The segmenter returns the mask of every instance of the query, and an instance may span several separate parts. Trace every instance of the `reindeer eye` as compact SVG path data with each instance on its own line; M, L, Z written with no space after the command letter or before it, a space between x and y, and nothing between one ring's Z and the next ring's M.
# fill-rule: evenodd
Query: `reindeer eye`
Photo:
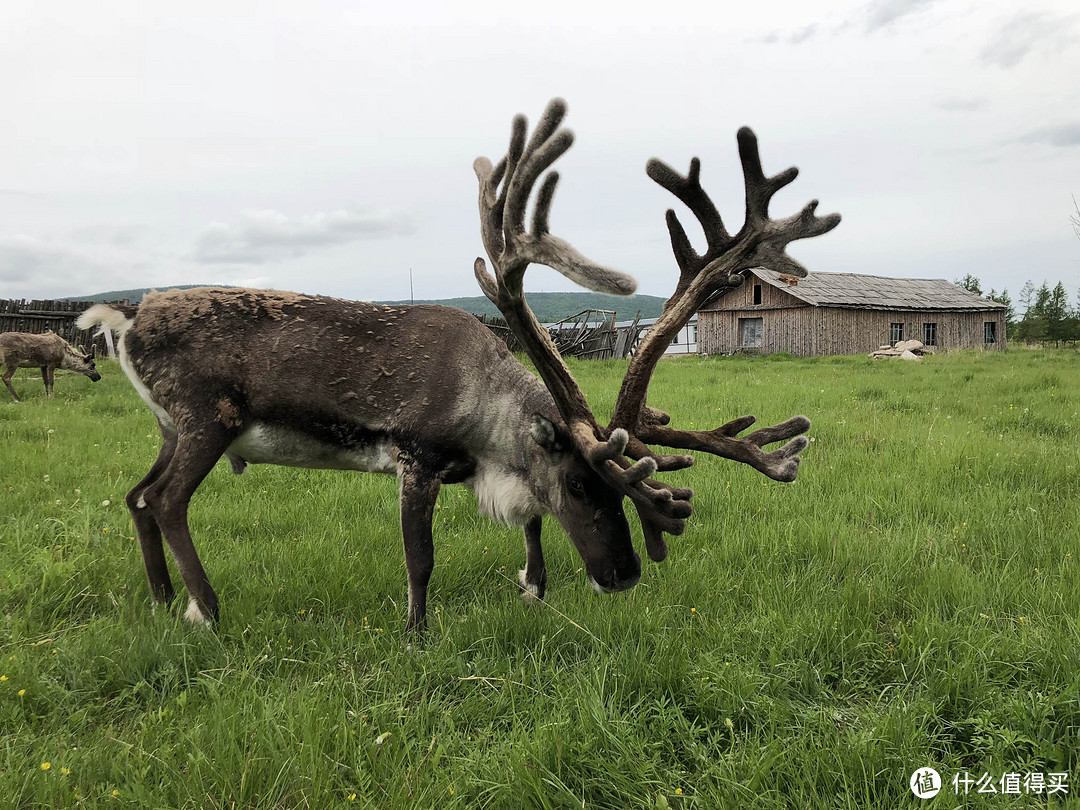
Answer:
M569 476L566 480L566 486L571 495L577 498L585 498L585 489L580 479L574 476Z

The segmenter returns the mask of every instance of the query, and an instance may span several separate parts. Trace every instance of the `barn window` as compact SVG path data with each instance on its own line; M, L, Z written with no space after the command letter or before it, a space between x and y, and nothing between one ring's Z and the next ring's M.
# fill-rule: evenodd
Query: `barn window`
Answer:
M759 284L755 284L753 287L753 304L758 305L762 304L762 286Z
M740 348L761 348L763 340L763 318L739 318Z
M889 343L895 343L904 340L904 325L901 321L900 323L890 323Z
M984 343L988 344L992 344L996 343L996 322L984 322Z
M937 346L937 323L923 323L923 338L922 342L927 346Z

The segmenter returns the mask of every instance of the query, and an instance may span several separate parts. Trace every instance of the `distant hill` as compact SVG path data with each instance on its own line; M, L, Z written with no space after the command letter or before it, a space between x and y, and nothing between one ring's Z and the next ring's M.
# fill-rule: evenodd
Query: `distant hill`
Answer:
M544 323L556 322L588 309L615 310L617 320L631 320L640 309L643 318L654 318L661 314L665 298L657 296L642 295L618 296L587 292L527 292L527 301L537 318ZM415 300L415 304L437 304L455 307L475 314L500 316L498 309L485 296L474 296L434 300ZM387 304L410 304L408 300L376 302Z
M156 290L180 289L184 290L207 286L227 287L230 285L220 285L192 284L194 285L180 285L151 288L142 288L110 291L86 296L69 296L62 300L80 302L89 302L100 303L110 301L121 301L126 300L132 303L139 303L147 293Z
M527 295L529 305L541 322L555 322L588 309L615 310L617 320L631 320L640 309L643 318L655 318L661 314L665 299L659 296L635 295L625 297L586 292L535 292ZM498 316L499 312L485 296L473 296L434 300L415 300L415 304L436 304L455 307L475 314ZM66 300L99 302L125 300L134 303L139 302L152 288L110 291L88 296L70 297ZM163 287L157 289L190 289L204 285L181 285L176 287ZM374 302L382 304L409 304L408 300Z

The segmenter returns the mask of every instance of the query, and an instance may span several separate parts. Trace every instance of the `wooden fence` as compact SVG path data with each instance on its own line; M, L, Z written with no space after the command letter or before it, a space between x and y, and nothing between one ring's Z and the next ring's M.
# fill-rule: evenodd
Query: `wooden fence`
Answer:
M88 352L91 345L96 345L99 356L107 356L107 346L104 336L95 337L93 331L76 329L75 322L78 316L94 304L86 301L0 299L0 332L23 332L39 334L51 330L75 346L82 346ZM593 324L586 317L576 330L552 329L553 338L564 355L585 358L623 357L628 353L638 337L637 318L630 329L616 329L612 323ZM515 352L524 351L517 338L501 318L478 315L476 317ZM117 303L128 304L126 300Z
M613 311L587 310L547 327L554 343L562 356L580 359L600 359L623 358L632 353L644 329L640 324L640 311L629 326L615 327ZM523 352L524 348L503 319L491 316L475 315L479 320L498 337L505 342L511 351L517 353Z
M93 331L76 329L75 321L82 312L92 306L94 302L57 300L31 300L9 299L0 301L0 332L22 332L39 334L48 331L56 333L73 345L82 346L88 352L92 344L97 346L98 355L106 356L107 346L103 336L94 337Z

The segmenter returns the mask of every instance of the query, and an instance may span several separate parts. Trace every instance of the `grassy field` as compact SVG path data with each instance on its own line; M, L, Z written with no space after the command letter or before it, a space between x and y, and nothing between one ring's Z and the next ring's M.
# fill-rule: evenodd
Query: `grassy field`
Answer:
M157 426L115 364L105 363L99 384L62 372L48 401L39 378L24 370L15 380L25 403L0 402L0 795L14 807L886 808L918 805L907 784L915 768L934 766L948 785L927 807L1046 807L1046 796L953 795L954 774L1067 773L1070 794L1048 800L1063 807L1080 794L1080 547L1080 354L1036 351L938 356L919 364L847 358L684 359L661 365L651 401L671 411L681 426L709 427L750 411L769 424L803 412L815 422L798 482L783 486L733 462L710 459L667 479L696 487L696 513L664 564L647 563L641 584L629 592L601 598L586 585L579 558L557 526L547 524L548 604L530 607L519 600L514 577L524 558L521 535L479 518L468 491L444 487L436 516L436 567L429 599L430 637L420 653L404 645L405 581L393 478L256 466L238 478L220 463L191 504L192 533L223 604L219 632L190 628L169 611L152 611L124 497L158 451ZM614 361L573 366L599 414L611 409L623 367Z

